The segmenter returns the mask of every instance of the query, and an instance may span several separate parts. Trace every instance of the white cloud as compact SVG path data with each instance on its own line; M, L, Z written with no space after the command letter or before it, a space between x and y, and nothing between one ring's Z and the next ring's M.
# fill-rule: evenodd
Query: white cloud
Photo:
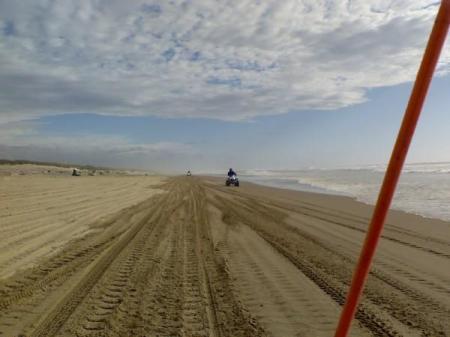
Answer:
M195 158L198 154L196 149L188 144L164 141L153 143L135 143L125 137L101 134L48 135L43 135L40 131L40 122L12 122L0 124L0 158L7 159L26 159L42 161L51 161L81 163L87 163L97 165L103 165L142 168L164 169L175 168L174 164L187 158Z
M413 80L437 7L434 0L410 1L373 1L288 0L190 1L96 0L68 1L23 0L0 3L0 122L37 118L46 115L85 112L124 115L152 115L168 117L205 117L229 120L236 120L308 109L332 109L364 102L367 89L398 84ZM449 72L450 53L447 47L440 65L440 72Z

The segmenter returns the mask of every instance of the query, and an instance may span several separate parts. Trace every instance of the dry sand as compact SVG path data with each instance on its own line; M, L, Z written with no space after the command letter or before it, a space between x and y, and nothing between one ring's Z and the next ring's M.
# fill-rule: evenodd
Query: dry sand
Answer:
M69 177L23 176L1 178L0 268L3 278L0 282L0 336L126 336L198 336L225 337L252 336L295 337L332 336L372 208L347 198L276 189L244 183L239 188L225 187L221 179L190 177L168 178L158 185L159 177ZM391 212L362 303L352 327L352 336L450 336L450 224L399 212Z
M95 230L90 224L94 222L108 221L108 216L130 206L149 198L159 190L151 188L162 181L160 177L114 177L110 176L96 177L72 177L66 174L66 176L39 176L33 175L0 177L0 217L1 221L0 230L0 279L9 276L19 269L28 267L41 258L56 251L69 240L86 235L89 232Z

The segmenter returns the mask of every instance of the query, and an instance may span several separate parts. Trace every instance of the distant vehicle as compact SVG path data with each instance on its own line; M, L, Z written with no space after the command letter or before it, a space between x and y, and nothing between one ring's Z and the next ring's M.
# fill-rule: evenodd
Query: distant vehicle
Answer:
M232 175L228 177L227 178L227 179L225 183L226 186L234 185L235 187L239 187L239 180L236 175Z
M75 168L73 168L72 172L72 176L81 176L81 171L79 169Z
M188 170L186 175L189 176L191 176L192 175L190 170Z

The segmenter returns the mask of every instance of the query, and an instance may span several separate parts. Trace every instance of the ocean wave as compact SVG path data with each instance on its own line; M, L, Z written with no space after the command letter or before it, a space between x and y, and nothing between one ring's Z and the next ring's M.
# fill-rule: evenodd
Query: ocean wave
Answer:
M253 177L255 182L292 189L350 196L359 201L370 204L375 203L384 175L383 165L368 166L349 169L312 169L292 171L272 170L250 170L245 173L251 173L248 177ZM450 220L450 173L450 162L432 163L409 164L405 166L404 173L401 177L393 202L393 208L402 210L428 217L432 217Z

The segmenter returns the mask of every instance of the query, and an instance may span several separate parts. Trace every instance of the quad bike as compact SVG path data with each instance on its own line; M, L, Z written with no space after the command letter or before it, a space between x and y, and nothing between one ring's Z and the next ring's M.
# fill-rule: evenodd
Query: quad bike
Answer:
M238 178L234 175L232 176L227 178L226 182L225 183L226 186L234 185L235 187L239 187L239 182Z

